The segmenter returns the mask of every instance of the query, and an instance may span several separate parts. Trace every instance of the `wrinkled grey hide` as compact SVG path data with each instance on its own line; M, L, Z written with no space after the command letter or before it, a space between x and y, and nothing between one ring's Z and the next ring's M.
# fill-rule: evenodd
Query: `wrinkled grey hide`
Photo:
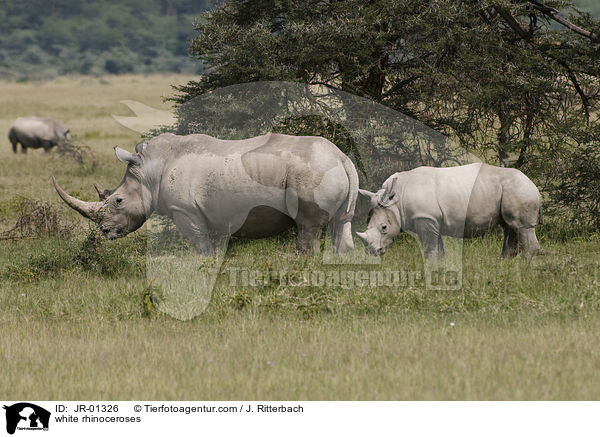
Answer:
M388 178L377 193L360 190L361 194L369 198L371 202L371 215L366 232L357 234L371 253L383 254L401 230L415 232L420 239L426 258L443 257L443 235L461 238L482 235L500 224L504 229L503 256L512 256L520 249L530 256L540 251L534 228L538 221L538 212L541 220L541 201L538 189L523 173L515 169L498 167L477 163L462 166L446 168L420 167L409 171L397 173Z
M212 255L220 238L229 235L257 238L275 235L287 229L295 223L298 228L298 245L301 250L310 252L319 250L319 238L323 227L329 223L335 252L343 253L353 248L350 224L358 194L358 177L354 164L334 145L322 137L299 137L276 134L271 134L244 140L220 140L204 135L177 136L172 134L163 134L146 143L138 144L135 155L117 147L115 151L118 159L129 164L121 184L113 190L104 190L96 186L101 202L84 202L70 196L55 183L56 189L65 202L85 216L100 224L102 231L110 238L117 238L135 230L154 212L172 218L180 231L191 240L199 252L206 255Z
M21 149L23 153L27 153L27 148L42 148L47 152L61 141L65 140L70 141L71 137L67 128L58 120L46 117L32 117L20 117L10 126L8 136L13 148L13 152L17 153L17 144L21 143Z

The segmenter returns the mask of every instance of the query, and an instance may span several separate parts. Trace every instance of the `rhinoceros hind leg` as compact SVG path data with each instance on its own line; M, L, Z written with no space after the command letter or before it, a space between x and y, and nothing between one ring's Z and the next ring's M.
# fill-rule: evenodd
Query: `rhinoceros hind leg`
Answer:
M443 241L441 233L439 236L438 234L438 255L440 258L444 256L445 252L444 250L444 246Z
M526 256L532 256L538 254L541 250L540 246L535 233L535 229L532 227L530 228L522 228L518 230L518 243L520 248L522 249Z
M330 224L332 245L335 253L342 254L352 251L354 247L353 240L351 232L351 222L339 223L334 222Z
M518 249L518 240L517 233L513 229L508 226L504 226L504 239L502 251L502 257L507 257L516 256Z
M427 218L419 218L415 220L415 230L418 236L422 246L422 249L426 259L438 259L442 257L444 253L443 248L443 244L440 232L439 224L435 220Z

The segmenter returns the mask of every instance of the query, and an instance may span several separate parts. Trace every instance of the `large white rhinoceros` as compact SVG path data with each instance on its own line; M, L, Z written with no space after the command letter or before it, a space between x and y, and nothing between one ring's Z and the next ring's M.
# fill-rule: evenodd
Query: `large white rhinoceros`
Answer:
M27 148L42 148L47 152L62 141L70 141L71 137L68 129L63 125L61 121L47 117L39 117L32 116L28 117L21 117L16 119L9 129L8 136L13 148L13 152L17 153L17 144L21 143L21 149L23 153L27 153Z
M443 235L461 238L482 235L500 224L504 229L503 256L512 256L520 249L530 256L540 251L534 228L541 216L541 198L538 190L531 180L518 170L510 168L502 168L479 163L461 166L446 168L421 167L408 171L396 173L386 180L377 194L362 189L358 191L370 199L372 208L367 230L363 233L356 232L370 253L383 254L401 230L415 232L419 238L426 258L443 257Z
M139 228L153 212L172 218L178 228L194 245L199 252L207 256L214 254L221 237L230 235L258 238L275 235L296 224L298 229L298 245L301 250L310 252L319 250L319 238L323 227L329 223L334 249L339 254L353 249L351 223L358 194L358 176L352 161L332 143L321 137L295 136L271 134L243 140L221 140L198 134L183 136L162 134L145 143L137 144L135 155L115 147L117 159L128 164L124 178L115 190L98 190L102 200L98 202L84 202L65 193L54 180L56 190L66 203L86 217L98 223L103 233L111 239L123 236Z

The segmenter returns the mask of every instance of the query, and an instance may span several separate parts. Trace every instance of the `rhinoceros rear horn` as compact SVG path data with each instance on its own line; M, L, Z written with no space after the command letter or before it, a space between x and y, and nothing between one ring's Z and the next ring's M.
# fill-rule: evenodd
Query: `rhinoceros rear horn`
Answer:
M94 187L98 194L100 200L103 201L111 195L114 191L115 190L103 189L96 183L94 183Z
M54 186L57 192L62 199L72 208L79 212L80 214L89 219L96 222L99 222L101 218L99 214L100 208L104 202L88 202L82 201L73 197L68 194L60 187L56 181L54 175L52 178Z

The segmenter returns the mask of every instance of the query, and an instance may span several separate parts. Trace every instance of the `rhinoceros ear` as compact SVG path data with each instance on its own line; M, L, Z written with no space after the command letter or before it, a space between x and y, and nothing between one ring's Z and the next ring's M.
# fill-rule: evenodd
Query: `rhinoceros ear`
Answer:
M135 150L137 154L142 153L146 150L147 146L147 143L143 142L136 145L136 149Z
M116 155L117 159L122 162L134 165L138 165L142 162L140 157L137 155L132 154L129 152L116 146L114 150Z
M399 187L398 177L391 179L391 181L384 184L384 189L379 200L379 204L382 206L389 206L397 201L396 197Z
M369 198L369 199L377 196L377 194L363 189L359 189L359 193L365 197Z

